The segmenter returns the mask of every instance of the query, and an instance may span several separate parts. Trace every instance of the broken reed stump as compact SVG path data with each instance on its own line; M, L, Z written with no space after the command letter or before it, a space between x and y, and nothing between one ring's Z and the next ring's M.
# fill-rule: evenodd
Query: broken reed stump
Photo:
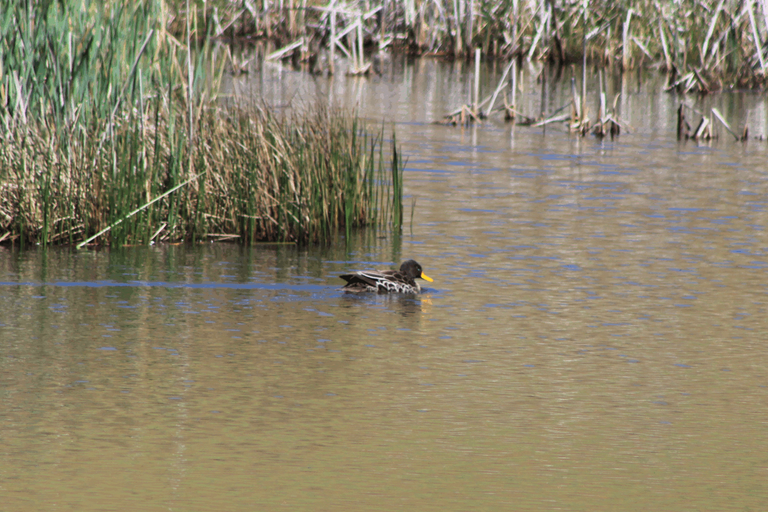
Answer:
M712 108L710 111L711 116L709 117L684 103L681 103L677 111L677 140L709 140L717 138L717 134L713 130L714 127L713 118L720 122L723 127L732 135L737 142L742 142L748 140L748 125L746 122L740 136L734 131L716 108ZM691 126L686 119L685 112L686 108L701 116L701 118L695 130L691 132Z
M619 124L611 118L609 117L602 120L598 120L592 128L592 132L597 138L601 139L607 136L610 136L612 140L616 137L620 135L621 129Z
M685 117L684 108L684 104L682 102L678 108L677 123L677 140L683 140L683 138L688 139L690 131L690 126L687 121Z
M460 108L447 115L441 120L435 122L435 124L440 124L454 126L467 126L473 122L479 122L487 117L480 111L476 111L469 105L462 105Z
M598 119L592 129L592 134L601 139L608 135L613 139L620 134L620 127L607 112L606 103L606 96L604 88L603 74L601 69L599 75L600 92L599 97ZM619 96L617 95L614 101L613 111L616 112L616 106ZM630 8L630 13L632 12Z
M469 100L467 104L452 112L436 123L456 126L457 125L465 126L472 122L478 122L486 117L481 110L485 104L491 101L491 109L501 87L497 87L493 97L489 97L480 102L479 98L480 84L480 73L481 49L475 49L475 69L472 81L474 86L470 93Z

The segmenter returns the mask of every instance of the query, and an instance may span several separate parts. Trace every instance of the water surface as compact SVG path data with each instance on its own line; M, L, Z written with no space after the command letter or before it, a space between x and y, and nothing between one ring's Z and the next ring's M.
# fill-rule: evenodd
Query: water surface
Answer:
M0 250L0 451L0 508L11 510L586 510L762 510L765 506L768 439L766 317L766 143L677 143L674 139L675 97L635 87L623 113L636 130L612 142L575 138L559 130L505 126L498 118L466 130L430 124L462 92L459 77L430 62L366 80L334 78L339 95L356 94L371 124L389 118L407 155L406 204L416 203L402 235L366 232L326 249L271 245L243 248L233 245L131 247L118 250ZM421 296L346 296L337 275L355 269L396 266L404 258L415 258L435 280ZM732 106L733 117L762 111L759 98L717 99ZM395 98L388 118L382 98ZM300 87L324 87L321 78Z

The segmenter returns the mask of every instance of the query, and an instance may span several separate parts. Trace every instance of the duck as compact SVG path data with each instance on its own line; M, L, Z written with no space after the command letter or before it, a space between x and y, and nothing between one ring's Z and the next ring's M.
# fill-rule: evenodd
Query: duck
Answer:
M420 264L413 260L408 260L403 262L398 270L378 270L360 271L349 274L345 274L338 276L347 282L342 289L346 292L354 293L369 292L388 293L417 294L421 292L421 286L414 280L418 278L430 282L434 280L424 273Z

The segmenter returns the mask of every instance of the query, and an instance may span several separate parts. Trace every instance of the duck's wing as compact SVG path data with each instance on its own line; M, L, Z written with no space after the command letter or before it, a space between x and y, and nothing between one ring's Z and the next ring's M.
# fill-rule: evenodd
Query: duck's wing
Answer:
M348 282L344 287L346 289L351 289L366 290L370 288L377 290L381 288L389 290L393 283L398 282L397 275L401 273L394 271L361 271L338 276Z
M345 274L338 276L343 280L347 281L347 285L344 287L353 287L357 285L376 287L379 280L383 274L382 272L374 271L360 271L349 274Z

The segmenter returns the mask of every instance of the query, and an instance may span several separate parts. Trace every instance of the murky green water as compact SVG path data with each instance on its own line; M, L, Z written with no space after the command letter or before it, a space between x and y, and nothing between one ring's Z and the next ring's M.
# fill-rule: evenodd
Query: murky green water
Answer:
M413 80L389 83L390 90L407 90L426 107L409 109L395 129L409 156L405 188L415 203L413 222L399 238L388 233L365 233L335 248L302 250L289 246L165 246L107 251L34 250L21 253L0 248L0 509L12 511L65 510L586 510L763 510L768 502L768 357L766 309L767 143L754 141L742 146L724 139L709 146L674 142L673 97L641 94L627 98L627 114L639 130L614 142L575 139L557 130L507 127L497 120L467 131L428 124L435 107L416 84L442 83L439 74L410 69ZM421 297L345 296L338 275L353 269L390 266L412 256L435 281ZM388 90L383 77L359 86L362 96Z

